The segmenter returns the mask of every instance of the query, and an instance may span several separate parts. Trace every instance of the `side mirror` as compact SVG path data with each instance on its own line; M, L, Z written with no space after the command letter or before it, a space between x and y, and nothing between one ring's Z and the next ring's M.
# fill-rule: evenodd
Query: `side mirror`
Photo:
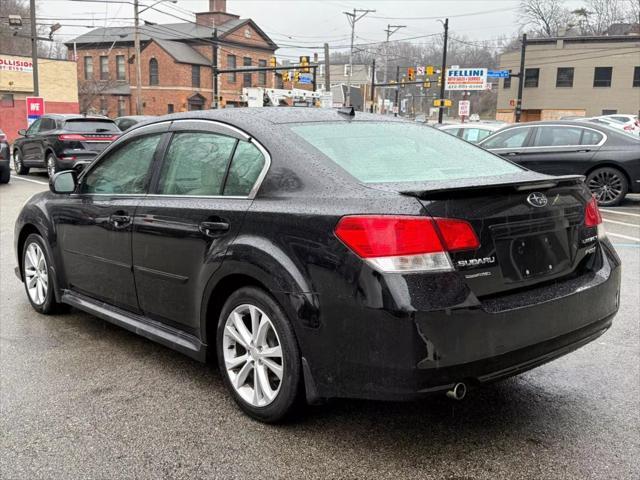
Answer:
M50 189L53 193L60 194L69 194L74 192L76 188L77 184L77 179L76 172L69 170L56 173L50 183Z
M17 133L21 136L25 136L27 135L27 131L24 129L19 129Z

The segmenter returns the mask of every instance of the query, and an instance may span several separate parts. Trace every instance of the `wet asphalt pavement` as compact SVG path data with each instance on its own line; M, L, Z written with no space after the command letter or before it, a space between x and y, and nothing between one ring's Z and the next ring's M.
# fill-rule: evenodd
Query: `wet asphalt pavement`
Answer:
M459 404L440 396L417 403L387 403L341 400L308 409L296 422L281 426L266 426L248 419L232 404L215 367L200 364L177 353L79 311L53 317L37 315L29 305L22 284L14 277L13 228L15 218L26 198L47 186L15 179L0 188L0 479L20 479L221 478L310 478L577 479L640 479L640 240L640 200L637 196L604 217L624 264L621 309L610 331L581 350L511 380L472 391ZM26 177L41 182L47 179L37 174Z

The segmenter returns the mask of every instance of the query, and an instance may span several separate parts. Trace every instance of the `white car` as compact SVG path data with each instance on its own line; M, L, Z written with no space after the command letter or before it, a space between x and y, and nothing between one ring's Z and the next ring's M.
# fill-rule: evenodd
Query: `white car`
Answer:
M437 125L436 127L450 134L458 137L472 143L478 143L496 131L504 127L507 124L495 122L497 123L480 123L458 124Z
M623 129L628 132L632 132L640 135L640 121L637 115L627 114L613 114L609 115L605 115L598 118L609 119L619 122L623 124Z

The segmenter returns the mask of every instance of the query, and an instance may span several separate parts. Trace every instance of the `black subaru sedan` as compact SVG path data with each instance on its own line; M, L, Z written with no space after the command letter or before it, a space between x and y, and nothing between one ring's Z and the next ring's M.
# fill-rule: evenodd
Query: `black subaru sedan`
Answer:
M555 177L532 172L438 130L397 119L339 110L270 108L192 112L163 117L129 130L81 173L59 172L48 191L28 201L16 222L17 273L35 310L46 315L68 304L202 361L215 356L225 382L236 403L250 416L270 423L284 418L300 400L312 403L334 397L403 400L441 392L460 400L469 388L515 375L579 348L608 330L619 305L620 262L603 229L598 206L580 176Z

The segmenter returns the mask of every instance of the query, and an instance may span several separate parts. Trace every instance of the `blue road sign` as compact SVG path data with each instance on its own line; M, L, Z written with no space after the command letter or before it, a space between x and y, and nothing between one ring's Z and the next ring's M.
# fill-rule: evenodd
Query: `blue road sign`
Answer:
M300 75L299 79L299 83L302 84L311 84L312 82L312 76L304 75Z
M488 70L487 75L487 77L494 78L509 78L510 74L508 70L497 70L499 71Z

